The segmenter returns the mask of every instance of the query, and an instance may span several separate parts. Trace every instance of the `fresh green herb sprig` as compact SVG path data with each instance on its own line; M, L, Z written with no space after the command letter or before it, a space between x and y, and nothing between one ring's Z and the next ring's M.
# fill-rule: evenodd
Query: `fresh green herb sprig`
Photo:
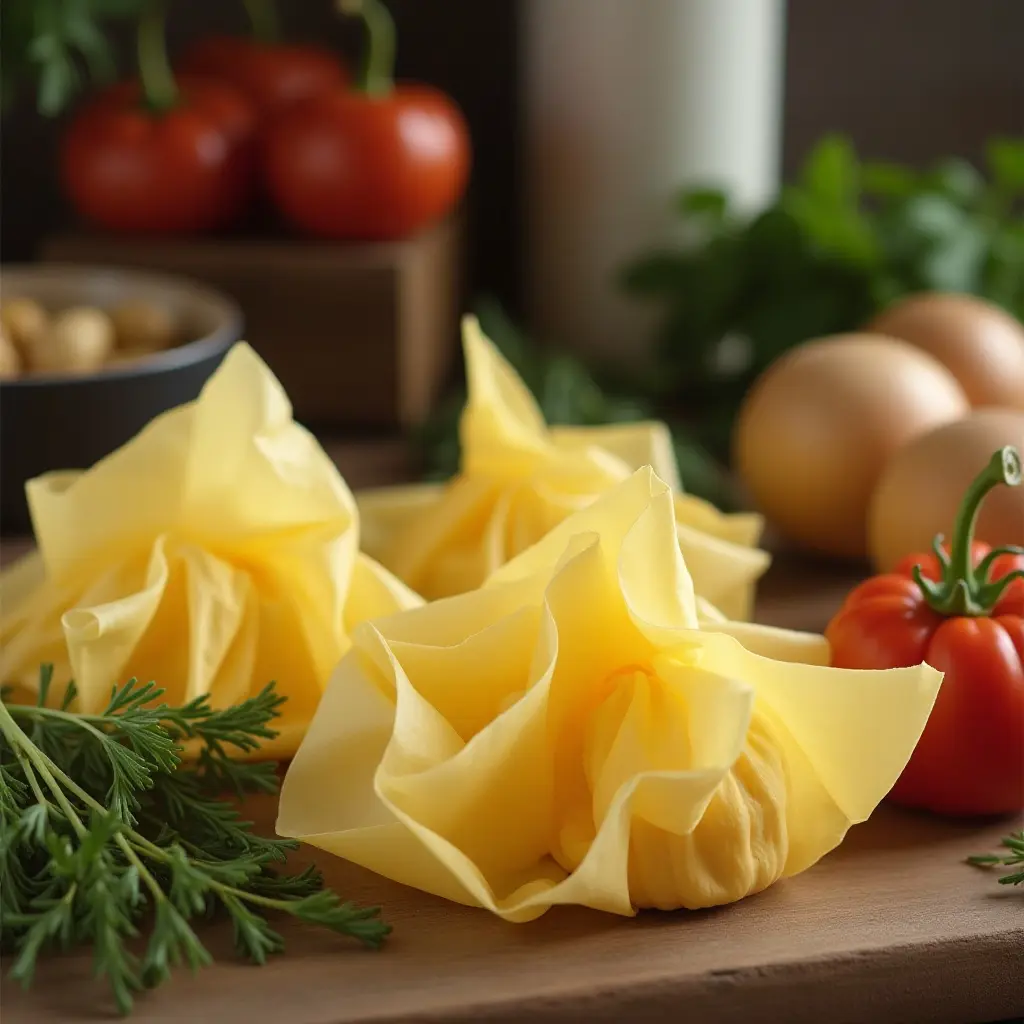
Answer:
M43 666L37 705L0 704L0 944L13 958L10 974L28 987L41 953L82 944L93 945L95 973L108 979L118 1010L129 1013L136 993L167 980L173 966L184 964L195 970L212 959L189 921L222 910L231 918L238 952L259 964L283 948L283 937L270 926L265 914L277 911L379 947L389 931L376 908L361 908L338 899L314 868L287 875L279 867L296 842L254 835L232 799L223 795L277 791L275 764L234 760L276 735L269 725L285 699L269 687L235 707L214 710L204 696L177 708L158 703L163 690L134 680L113 691L107 708L98 715L74 714L75 688L70 684L57 707L47 706L53 668ZM200 747L195 763L182 763L182 748L187 741ZM146 921L150 930L143 948L136 941Z
M967 858L967 862L975 866L989 868L998 866L1016 868L1017 870L1009 872L998 879L999 883L1005 885L1024 885L1024 830L1011 834L1002 839L1000 845L1009 852L1002 854L994 854L978 855Z

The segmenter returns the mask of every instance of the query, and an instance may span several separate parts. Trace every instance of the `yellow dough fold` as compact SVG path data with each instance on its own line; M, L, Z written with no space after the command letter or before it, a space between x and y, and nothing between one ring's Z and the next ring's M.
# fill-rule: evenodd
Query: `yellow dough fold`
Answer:
M414 594L359 550L356 506L345 482L315 439L292 419L291 406L275 377L247 344L237 344L195 401L159 416L126 445L86 471L52 473L31 481L27 488L38 550L0 576L0 679L26 698L34 696L41 662L54 662L56 693L73 676L82 712L97 713L106 705L112 687L135 677L162 685L168 703L180 703L207 693L215 706L233 705L274 680L286 700L277 740L261 747L260 756L283 756L295 751L330 674L349 645L349 630L366 619L420 603Z
M741 620L751 617L755 583L768 566L769 556L757 547L762 525L759 515L723 513L702 499L683 493L669 431L662 422L645 422L595 427L548 427L529 390L471 317L464 318L463 336L469 396L460 423L461 471L449 483L392 487L356 493L363 529L363 549L428 600L449 596L478 588L493 571L537 541L554 526L630 476L637 469L648 465L672 488L678 541L700 596L730 619Z
M672 491L649 468L614 486L492 574L482 588L362 625L336 672L284 782L277 830L403 883L522 923L558 904L579 904L626 915L638 907L697 908L729 903L806 869L841 842L850 825L865 820L901 773L925 725L942 677L928 666L882 671L829 669L822 638L700 616L692 577L680 550Z

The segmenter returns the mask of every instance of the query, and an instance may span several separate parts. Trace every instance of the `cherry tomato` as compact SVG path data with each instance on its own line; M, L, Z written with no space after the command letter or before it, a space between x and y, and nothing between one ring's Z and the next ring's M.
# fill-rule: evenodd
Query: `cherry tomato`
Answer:
M313 46L264 43L253 39L225 36L213 36L201 39L190 47L181 63L183 70L223 80L234 86L252 102L262 116L267 116L295 102L345 85L348 80L347 72L339 59L329 50Z
M177 104L159 113L145 107L138 83L121 83L99 95L76 116L63 140L61 159L63 184L74 207L85 219L112 231L129 233L188 234L228 225L245 209L253 188L256 114L248 100L226 83L181 75Z
M449 213L463 193L469 172L470 152L468 133L461 112L444 94L427 86L399 85L382 97L356 91L337 90L295 105L268 127L265 143L264 166L268 191L281 213L298 228L314 235L347 239L392 239L406 237Z
M994 456L989 468L967 494L951 549L946 549L942 564L934 554L907 557L894 572L871 578L854 589L827 628L834 666L871 670L927 663L945 673L937 700L916 749L889 796L896 803L953 815L988 815L1014 812L1024 807L1024 577L1024 551L1004 548L990 560L986 571L976 571L990 553L989 546L972 540L973 515L982 496L993 483L1020 481L1020 456L1004 456L1005 465L1018 468L1002 477L996 472L1000 460ZM915 565L921 565L922 584L912 576Z

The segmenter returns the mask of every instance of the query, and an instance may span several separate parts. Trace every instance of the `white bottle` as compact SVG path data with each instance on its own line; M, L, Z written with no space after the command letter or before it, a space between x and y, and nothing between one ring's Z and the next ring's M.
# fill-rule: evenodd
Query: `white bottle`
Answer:
M525 0L523 28L527 235L525 276L532 329L540 336L601 359L636 360L650 340L650 314L620 291L615 278L627 262L679 234L679 220L671 208L674 196L687 185L720 184L743 206L755 209L773 198L778 182L785 0Z

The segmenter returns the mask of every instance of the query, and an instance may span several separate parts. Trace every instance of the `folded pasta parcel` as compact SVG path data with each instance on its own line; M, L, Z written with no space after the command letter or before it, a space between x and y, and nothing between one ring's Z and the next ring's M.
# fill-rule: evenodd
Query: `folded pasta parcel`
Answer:
M27 490L39 550L0 576L0 680L32 693L42 662L54 662L57 682L75 679L83 712L98 712L108 702L111 686L133 677L157 681L173 704L207 693L216 707L237 703L273 680L286 697L278 740L261 748L261 754L276 756L294 751L334 667L349 645L349 631L355 622L413 604L419 599L359 551L355 502L333 463L311 435L293 421L289 401L266 366L244 342L234 347L195 401L156 418L135 439L85 472L52 473L30 482Z
M926 723L941 677L928 666L872 672L833 669L795 660L818 648L804 635L727 622L699 627L692 581L677 545L671 491L648 469L638 472L495 573L482 589L368 623L355 632L353 650L342 660L283 784L278 830L406 884L519 921L535 918L554 904L580 904L628 916L638 907L699 908L735 901L809 867L841 841L850 824L864 820L897 779Z
M674 490L678 539L700 596L732 620L750 616L755 582L768 566L768 555L756 547L763 523L753 514L724 514L707 502L683 492L669 432L662 422L644 422L596 427L549 427L525 384L482 332L475 317L464 318L463 334L469 397L460 421L460 471L444 485L418 485L358 492L365 550L428 600L476 589L497 568L541 538L547 531L647 464Z

